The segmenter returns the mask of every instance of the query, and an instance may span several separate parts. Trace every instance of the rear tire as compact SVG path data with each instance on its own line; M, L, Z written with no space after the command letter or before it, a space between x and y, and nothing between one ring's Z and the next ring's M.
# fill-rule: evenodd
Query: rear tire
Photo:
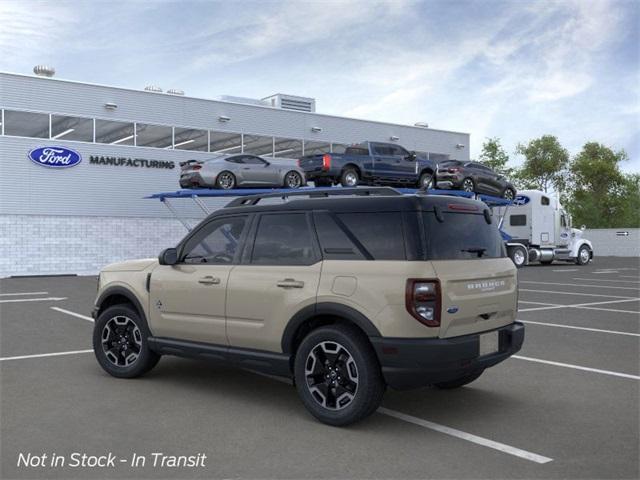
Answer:
M93 346L95 355L99 364L106 372L115 377L122 378L132 378L140 376L148 372L158 363L161 356L149 349L148 340L150 333L145 321L132 306L125 304L108 307L98 317L95 323L93 334Z
M343 187L356 187L360 180L358 172L353 168L346 168L341 175L340 182Z
M480 377L484 371L484 369L479 371L473 372L452 381L435 383L434 386L440 389L453 389L461 387L470 383L474 381Z
M345 426L363 419L375 412L382 400L385 386L376 355L364 334L355 327L346 325L332 325L315 329L305 337L297 350L294 365L294 372L296 388L304 405L313 416L323 423L335 426Z
M463 181L461 185L461 190L465 191L466 192L475 192L475 183L472 178L466 177Z
M229 190L235 188L236 184L236 179L234 174L228 171L224 171L217 175L216 182L216 187L225 190Z
M296 189L301 187L303 183L302 175L296 171L290 171L285 174L284 180L284 188Z

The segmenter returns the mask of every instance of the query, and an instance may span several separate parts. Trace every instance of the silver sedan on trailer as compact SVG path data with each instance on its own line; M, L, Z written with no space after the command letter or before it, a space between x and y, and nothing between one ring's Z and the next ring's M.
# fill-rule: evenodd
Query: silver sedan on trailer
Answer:
M181 170L180 183L180 188L210 188L229 189L245 187L273 187L296 188L306 185L306 181L304 172L293 159L271 159L267 160L259 156L247 154L236 154L232 155L220 155L210 159L201 161L195 160L180 163Z

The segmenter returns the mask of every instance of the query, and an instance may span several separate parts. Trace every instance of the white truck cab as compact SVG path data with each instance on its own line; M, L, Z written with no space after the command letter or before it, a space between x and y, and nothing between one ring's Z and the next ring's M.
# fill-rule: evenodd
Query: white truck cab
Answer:
M508 255L519 268L531 262L539 262L543 264L551 264L554 260L575 262L580 265L588 264L593 258L593 248L591 242L583 238L584 226L580 229L572 228L572 222L571 217L564 209L557 198L541 191L533 190L519 191L511 206L494 207L494 212L500 219L500 229L510 237L506 242Z

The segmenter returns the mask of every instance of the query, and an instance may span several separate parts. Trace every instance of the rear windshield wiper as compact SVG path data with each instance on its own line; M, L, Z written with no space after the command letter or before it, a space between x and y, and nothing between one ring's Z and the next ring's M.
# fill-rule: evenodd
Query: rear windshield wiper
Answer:
M463 252L474 253L476 253L478 257L482 257L483 255L487 250L487 248L475 247L471 248L465 249L460 250Z

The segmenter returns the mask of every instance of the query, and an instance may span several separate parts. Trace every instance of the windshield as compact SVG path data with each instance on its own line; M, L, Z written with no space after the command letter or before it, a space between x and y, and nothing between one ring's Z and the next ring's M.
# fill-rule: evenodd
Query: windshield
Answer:
M442 223L438 220L433 212L423 213L425 223L427 254L429 260L446 260L488 258L498 258L506 256L504 245L495 221L490 224L486 223L484 214L478 213L442 212Z

